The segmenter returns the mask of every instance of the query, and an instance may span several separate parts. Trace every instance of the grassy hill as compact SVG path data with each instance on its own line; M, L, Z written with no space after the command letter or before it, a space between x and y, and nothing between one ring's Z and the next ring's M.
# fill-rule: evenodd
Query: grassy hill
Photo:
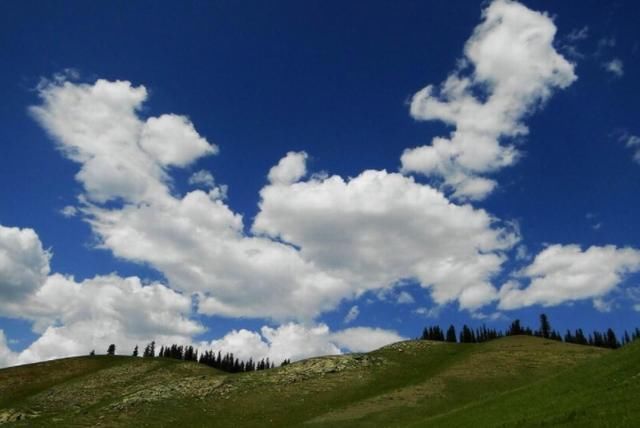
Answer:
M480 344L453 344L425 341L401 342L367 354L314 358L272 370L251 373L227 374L202 365L165 359L96 356L72 358L0 370L0 423L18 426L162 426L178 421L186 425L227 427L302 426L312 428L331 427L512 426L639 426L640 419L640 342L615 351L569 344L518 335Z

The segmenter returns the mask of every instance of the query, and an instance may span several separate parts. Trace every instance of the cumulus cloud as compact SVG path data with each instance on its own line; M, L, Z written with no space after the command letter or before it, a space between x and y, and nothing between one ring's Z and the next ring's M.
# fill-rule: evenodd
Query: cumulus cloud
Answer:
M340 348L354 352L369 352L389 344L408 339L399 335L393 331L378 328L360 327L354 327L331 334L332 341L337 344Z
M573 66L555 50L553 44L556 28L552 20L545 14L533 11L518 3L504 0L495 0L483 13L483 20L466 43L462 64L438 87L430 85L415 94L411 102L410 114L417 120L440 120L456 128L448 138L438 137L429 145L406 150L401 159L403 172L423 174L442 178L445 187L453 190L453 196L459 198L482 199L496 187L495 181L480 176L513 164L518 159L518 150L512 145L501 144L501 139L525 135L529 132L522 120L548 99L556 89L567 88L576 78Z
M6 338L4 331L0 329L0 368L6 367L8 366L15 365L17 358L17 354L11 350L8 346Z
M595 299L596 308L605 308L604 302L601 298L612 291L630 274L640 271L640 251L632 248L618 248L614 246L593 246L584 251L577 245L551 245L539 253L530 265L519 274L520 278L507 282L500 290L499 309L515 309L536 304L551 306L582 299ZM522 288L521 279L529 280L528 286Z
M73 277L49 273L50 253L44 250L37 234L31 229L10 228L0 225L0 316L20 318L33 322L33 330L41 336L20 354L9 352L4 336L0 336L0 364L28 363L47 359L87 353L92 349L103 351L111 342L132 349L135 344L156 339L168 342L189 340L192 336L203 332L204 328L197 322L189 318L192 304L190 297L178 293L159 283L144 284L138 277L123 278L114 274L96 277L78 282Z
M192 336L206 331L199 323L189 318L191 311L191 299L157 283L143 284L138 277L121 278L116 275L99 276L79 282L70 277L54 273L46 281L42 287L11 310L9 314L33 321L35 331L40 334L37 340L18 355L16 362L26 363L72 355L86 354L93 349L100 353L105 351L109 343L117 343L123 353L129 354L135 345L154 340L165 343L190 341Z
M173 114L165 114L159 117L150 117L143 125L139 141L141 148L151 155L157 162L164 166L170 166L185 167L200 157L218 152L217 146L210 144L198 134L193 125L187 117Z
M314 178L289 185L270 185L261 190L260 210L253 225L253 231L283 240L298 247L302 256L327 272L348 282L358 292L385 287L406 279L413 279L430 289L434 300L440 304L458 299L462 308L472 308L489 302L498 296L489 279L499 271L505 258L503 251L511 248L518 239L517 234L500 225L484 211L469 206L453 204L441 193L435 189L415 182L413 178L394 173L369 170L347 181L338 176Z
M365 290L385 288L405 279L414 279L430 290L437 303L459 300L461 308L473 308L494 300L498 294L490 282L505 259L504 253L519 238L482 210L452 204L443 194L429 186L416 183L413 178L384 171L366 171L348 182L337 176L312 176L306 181L300 181L307 173L305 152L288 152L269 173L269 183L261 192L260 210L252 226L253 235L244 233L243 219L221 200L226 190L217 185L207 191L195 190L179 196L171 192L168 165L183 166L218 150L205 145L190 123L175 115L164 115L157 120L142 120L137 113L146 97L145 87L133 87L129 82L99 80L93 85L57 81L41 88L43 104L32 109L39 121L49 130L66 156L80 164L79 178L87 197L81 212L99 239L99 246L112 251L117 257L153 266L164 274L172 288L198 296L198 311L207 315L266 317L278 320L298 319L307 321ZM159 141L159 133L144 133L147 128L179 127L187 136ZM102 203L114 198L124 200L120 207ZM189 156L178 155L183 144Z
M51 135L64 155L82 166L75 178L84 186L87 198L98 203L120 198L130 202L150 201L167 197L168 189L166 185L169 180L166 168L170 166L184 166L203 156L216 153L218 148L198 135L190 121L184 116L164 115L143 120L137 114L147 97L147 89L143 86L133 87L130 82L98 80L93 85L77 83L56 79L39 86L39 94L43 103L30 109L34 117Z
M288 323L275 328L264 326L258 333L246 330L234 330L218 340L200 343L201 349L212 349L216 351L231 352L240 359L259 359L268 358L277 364L285 359L298 360L319 355L337 355L345 351L354 352L368 352L385 345L407 339L390 330L362 327L349 328L332 333L327 325L321 324L309 326L293 323Z
M268 179L271 184L277 184L286 185L297 181L306 175L306 162L308 155L304 152L289 152L280 160L277 165L271 168L268 174Z
M184 116L168 115L144 120L137 114L148 94L143 86L134 87L130 82L97 80L93 85L56 80L39 88L43 103L30 110L54 138L65 156L80 164L78 179L84 186L86 198L82 211L100 240L99 246L112 251L116 256L142 263L148 263L165 274L171 286L187 293L197 293L201 312L207 314L285 318L295 317L309 319L332 307L350 292L344 281L326 274L304 259L293 247L267 239L244 235L243 219L222 202L227 188L215 186L207 191L195 190L179 197L171 193L168 166L180 167L194 162L197 158L217 152L217 147L206 143ZM271 172L272 179L282 184L301 176L300 161L306 159L306 154L292 153ZM118 208L103 203L120 198L124 203ZM203 173L194 179L203 179Z
M0 310L4 307L15 304L38 289L45 281L50 270L49 263L51 254L44 249L36 233L31 229L23 229L12 227L7 227L0 225Z
M215 187L215 181L213 175L208 171L204 170L200 170L193 173L189 178L188 182L192 185L200 185L206 188L210 188Z
M604 63L603 66L606 71L612 74L616 77L622 77L624 74L624 65L622 61L618 58L615 58L610 61Z

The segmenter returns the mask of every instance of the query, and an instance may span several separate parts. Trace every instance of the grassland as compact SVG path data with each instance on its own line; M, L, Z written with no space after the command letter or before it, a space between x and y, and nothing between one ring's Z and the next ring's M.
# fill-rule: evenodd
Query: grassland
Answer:
M457 426L640 426L640 342L615 351L562 343L518 335L481 344L453 344L425 341L401 342L367 354L314 358L272 370L252 373L228 374L200 365L172 360L98 356L73 358L0 370L0 422L12 426L166 426L170 425L232 427L386 427Z

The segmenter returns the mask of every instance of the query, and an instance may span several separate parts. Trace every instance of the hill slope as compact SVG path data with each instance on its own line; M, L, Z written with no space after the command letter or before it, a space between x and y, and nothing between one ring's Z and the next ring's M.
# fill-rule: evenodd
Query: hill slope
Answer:
M536 424L543 419L552 425L561 422L583 426L617 418L616 427L630 419L640 420L633 398L639 396L640 343L612 353L605 350L520 336L501 339L481 344L453 344L424 341L401 342L367 354L314 358L269 371L229 375L201 365L170 360L123 357L80 357L0 370L0 420L18 426L94 426L167 425L177 420L196 426L304 426L308 427L455 426L480 426ZM625 393L629 396L619 405L609 401L622 398ZM600 410L604 398L609 405L607 412Z

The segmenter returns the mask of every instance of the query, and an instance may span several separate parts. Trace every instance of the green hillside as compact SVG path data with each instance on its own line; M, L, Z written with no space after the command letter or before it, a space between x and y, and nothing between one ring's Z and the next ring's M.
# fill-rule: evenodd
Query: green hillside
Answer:
M238 427L291 426L319 427L530 426L567 424L577 426L637 426L640 421L640 342L612 351L517 335L480 344L455 344L425 341L401 342L367 354L314 358L276 369L251 373L227 374L202 365L171 360L100 356L72 358L0 370L0 423L18 426L167 426L177 421L194 426Z

